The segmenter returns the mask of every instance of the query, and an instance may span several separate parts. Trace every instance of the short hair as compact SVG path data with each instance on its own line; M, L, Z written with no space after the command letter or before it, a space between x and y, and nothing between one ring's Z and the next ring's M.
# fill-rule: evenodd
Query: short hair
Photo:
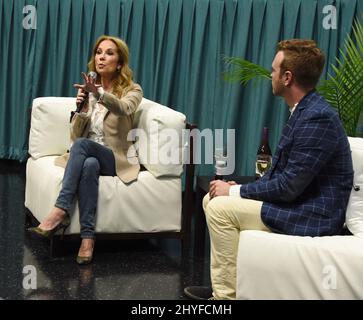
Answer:
M315 41L311 40L295 39L285 40L278 43L276 50L277 52L282 51L285 55L280 67L280 76L287 71L291 71L297 84L306 89L314 88L318 83L325 64L325 57L322 51L317 46Z

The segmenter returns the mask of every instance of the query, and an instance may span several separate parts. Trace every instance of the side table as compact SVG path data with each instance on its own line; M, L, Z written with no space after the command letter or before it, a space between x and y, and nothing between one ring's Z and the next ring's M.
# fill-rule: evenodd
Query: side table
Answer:
M214 179L214 176L198 176L196 186L196 207L194 228L194 255L199 256L204 255L205 247L205 242L206 224L205 215L203 209L202 202L204 197L209 191L209 186L210 182ZM236 181L237 184L244 184L255 181L255 176L232 176L226 176L225 179L227 181Z

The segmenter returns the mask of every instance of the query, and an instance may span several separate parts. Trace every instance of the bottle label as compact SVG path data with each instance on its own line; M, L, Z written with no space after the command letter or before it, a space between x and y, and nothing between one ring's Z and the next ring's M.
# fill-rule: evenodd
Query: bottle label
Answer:
M258 156L256 162L256 176L262 177L270 168L271 167L271 163L272 157L268 155L264 155L262 156Z

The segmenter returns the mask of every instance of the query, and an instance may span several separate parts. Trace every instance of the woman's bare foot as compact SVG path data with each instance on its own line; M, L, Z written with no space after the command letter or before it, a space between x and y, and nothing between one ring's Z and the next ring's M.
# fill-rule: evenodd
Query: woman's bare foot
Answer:
M62 221L65 217L66 213L64 210L56 207L55 206L45 219L38 227L39 228L44 231L51 230L55 228L58 224L62 222Z
M95 240L93 239L84 238L82 240L80 248L79 247L78 257L85 258L91 258L93 254L93 252Z

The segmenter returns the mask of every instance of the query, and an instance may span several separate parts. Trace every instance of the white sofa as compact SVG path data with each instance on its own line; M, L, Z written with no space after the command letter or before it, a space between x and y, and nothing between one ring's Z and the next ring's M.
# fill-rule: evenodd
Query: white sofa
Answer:
M96 232L104 234L172 234L185 236L185 218L182 213L182 186L181 177L184 168L181 160L175 164L163 164L150 162L150 152L157 152L161 150L174 151L182 158L186 144L182 135L187 121L183 114L144 98L134 117L134 128L142 129L145 135L138 138L139 158L146 170L141 171L136 182L126 185L117 177L100 176L96 224ZM75 98L53 97L35 98L32 108L31 125L29 140L29 153L31 157L27 160L26 176L25 205L36 219L40 222L50 212L60 191L64 169L54 165L54 159L58 156L64 154L70 146L69 127L70 112L75 109ZM71 224L65 234L80 234L78 203L76 200L71 213ZM166 129L173 129L179 139L176 143L170 143ZM183 214L191 214L190 211Z
M354 184L347 209L346 224L352 235L313 237L290 236L259 231L241 231L240 236L237 261L237 299L363 299L363 138L349 138L352 152L354 172Z

